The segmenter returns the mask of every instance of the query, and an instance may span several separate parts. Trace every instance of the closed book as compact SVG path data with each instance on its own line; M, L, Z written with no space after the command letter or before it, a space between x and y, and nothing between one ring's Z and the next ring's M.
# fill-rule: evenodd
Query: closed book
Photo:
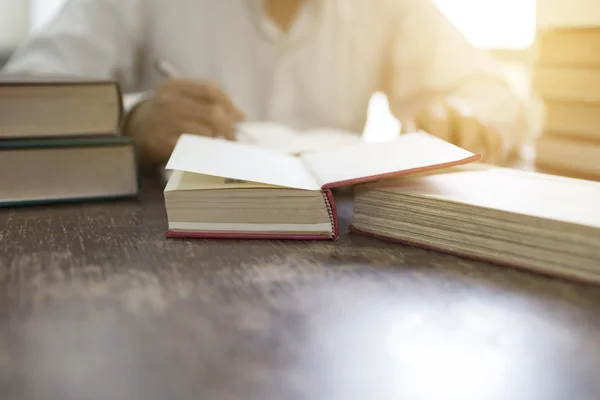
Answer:
M544 115L542 123L542 130L551 135L555 135L578 140L590 140L600 142L600 104L573 103L569 102L547 101L544 104Z
M119 135L123 114L122 98L119 85L115 81L56 75L46 75L0 74L0 139L63 137L88 136Z
M594 28L552 29L544 31L538 33L536 39L536 63L540 65L549 66L584 67L600 67L600 31L600 27Z
M596 180L600 180L600 141L581 140L577 138L545 134L536 139L535 152L535 163L538 168L562 175Z
M600 104L600 68L588 68L556 66L537 66L533 73L533 87L538 94L545 100L564 102L570 102Z
M356 187L354 211L353 231L460 256L576 280L600 283L600 207L600 183L531 172L489 167L477 169L468 169L417 177L408 177L397 180Z
M404 134L394 141L377 143L363 143L304 153L298 156L246 144L185 134L181 136L166 167L172 172L164 192L168 224L167 237L226 238L270 238L316 240L335 240L339 233L335 203L332 193L334 188L443 168L477 161L481 157L423 132Z
M139 185L135 149L130 139L126 137L106 137L98 138L21 140L8 140L0 141L0 170L4 171L0 179L0 206L6 206L113 198L134 196L138 193Z

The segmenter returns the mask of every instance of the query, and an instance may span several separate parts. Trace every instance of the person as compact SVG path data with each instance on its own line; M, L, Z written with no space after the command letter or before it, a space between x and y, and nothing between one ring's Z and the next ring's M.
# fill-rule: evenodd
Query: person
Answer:
M167 160L181 132L235 139L235 124L241 120L270 120L301 129L324 127L360 132L366 123L368 104L373 93L382 92L388 97L391 112L402 122L403 130L421 129L474 152L480 152L487 163L500 163L521 144L527 125L527 106L509 87L497 63L487 52L472 45L440 11L432 1L425 0L108 0L68 0L56 17L19 47L4 69L9 72L58 73L117 79L124 92L126 113L124 132L136 142L145 163L158 164ZM167 79L154 68L156 60L165 60L177 68L181 75Z

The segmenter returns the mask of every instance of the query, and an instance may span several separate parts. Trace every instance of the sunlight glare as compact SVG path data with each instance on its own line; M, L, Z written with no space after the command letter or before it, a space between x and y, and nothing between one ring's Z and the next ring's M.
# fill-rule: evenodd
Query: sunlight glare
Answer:
M516 49L525 48L531 45L535 39L536 7L536 0L434 0L444 15L456 26L460 29L469 41L478 47Z

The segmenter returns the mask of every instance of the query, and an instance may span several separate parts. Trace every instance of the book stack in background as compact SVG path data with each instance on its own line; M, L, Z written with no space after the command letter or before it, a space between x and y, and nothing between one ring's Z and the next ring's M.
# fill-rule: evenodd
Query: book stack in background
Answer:
M536 60L533 79L534 87L544 104L544 115L542 132L536 143L536 164L540 169L559 174L591 179L600 179L600 0L539 0L536 42Z
M119 86L115 82L86 80L61 77L44 77L0 74L0 206L61 201L76 201L133 196L138 193L138 174L134 148L130 139L120 135L123 108Z

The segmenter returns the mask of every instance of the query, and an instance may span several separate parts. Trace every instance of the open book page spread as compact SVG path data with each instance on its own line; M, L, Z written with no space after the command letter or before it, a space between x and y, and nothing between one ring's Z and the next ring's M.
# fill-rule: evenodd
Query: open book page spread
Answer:
M299 132L279 123L269 122L243 122L238 124L237 129L237 136L239 142L290 154L299 154L307 152L318 151L360 143L363 141L361 135L356 133L332 129L315 129Z
M166 169L240 180L305 190L318 190L321 188L299 158L294 156L237 142L232 142L183 133L180 137L167 165Z
M394 140L386 142L362 143L358 145L346 146L323 151L304 154L300 157L316 177L321 185L365 179L370 180L374 177L406 171L414 172L423 169L462 164L478 160L479 156L435 137L424 132L416 132L402 135Z
M537 173L490 167L488 170L472 171L433 175L422 179L399 179L389 186L389 190L482 207L559 221L596 227L600 228L600 183L559 177Z

